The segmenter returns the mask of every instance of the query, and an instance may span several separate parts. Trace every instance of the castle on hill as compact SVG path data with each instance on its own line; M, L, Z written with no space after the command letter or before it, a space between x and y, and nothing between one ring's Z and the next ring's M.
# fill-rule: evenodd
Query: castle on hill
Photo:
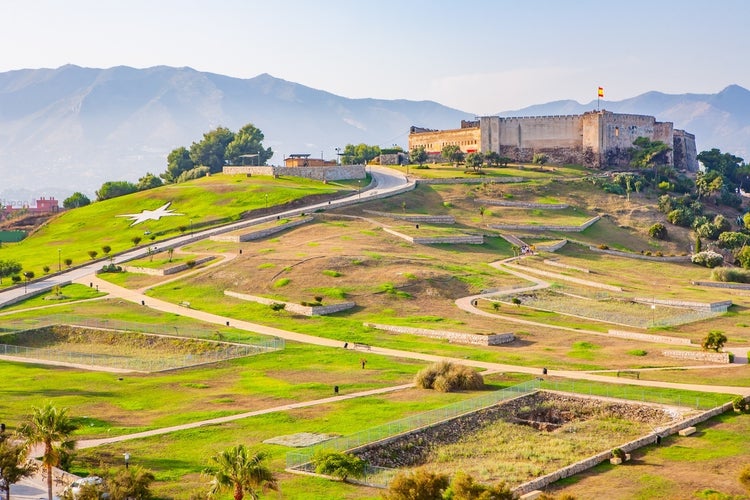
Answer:
M422 146L432 156L438 156L445 145L458 145L464 153L493 151L514 161L530 163L535 153L545 153L550 162L560 164L580 164L593 168L629 166L630 150L638 137L645 137L653 141L661 141L673 148L668 155L668 164L678 169L693 172L698 170L697 154L694 135L683 130L675 129L672 122L659 122L652 116L614 113L602 109L577 115L526 117L503 117L493 116L481 117L473 121L462 121L460 129L434 130L412 126L409 135L409 150Z

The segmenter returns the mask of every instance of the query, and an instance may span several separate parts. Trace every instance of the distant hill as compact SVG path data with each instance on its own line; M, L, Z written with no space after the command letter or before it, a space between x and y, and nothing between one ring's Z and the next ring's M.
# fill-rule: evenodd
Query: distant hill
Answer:
M428 101L349 99L263 74L251 79L241 79L197 71L190 68L155 67L146 69L123 67L96 69L68 65L57 69L32 69L0 73L0 200L27 200L33 195L67 196L77 189L91 194L106 180L136 180L147 172L158 174L166 169L166 155L173 149L200 140L204 132L221 125L236 131L245 123L253 123L264 132L266 147L271 146L276 154L271 162L281 164L283 155L306 153L331 159L336 155L334 148L362 142L384 146L399 144L406 146L409 126L416 125L450 129L472 115Z
M272 163L281 163L283 154L307 153L329 159L335 157L334 148L353 143L406 146L410 125L441 129L459 127L461 119L473 119L473 115L429 101L349 99L263 74L251 79L240 79L183 68L161 66L144 69L125 67L97 69L69 65L54 69L29 69L0 73L0 200L30 200L33 196L52 195L61 198L79 190L91 195L105 180L136 180L147 172L160 173L166 168L166 155L174 148L200 140L204 132L221 125L236 130L246 123L254 123L265 135L264 145L271 146L276 153ZM652 92L619 102L602 101L602 107L613 111L650 114L695 134L699 150L717 147L750 160L750 91L732 85L716 95L670 95ZM580 104L574 101L558 101L500 114L517 116L578 113L595 108L596 103Z
M750 162L750 91L737 85L730 85L717 94L687 94L673 95L656 92L650 92L622 101L601 101L600 108L615 112L654 115L658 120L674 122L675 127L695 134L698 152L716 147L724 151L733 153ZM498 113L501 116L532 116L577 114L597 109L597 104L595 100L583 105L570 99L531 106L523 109Z

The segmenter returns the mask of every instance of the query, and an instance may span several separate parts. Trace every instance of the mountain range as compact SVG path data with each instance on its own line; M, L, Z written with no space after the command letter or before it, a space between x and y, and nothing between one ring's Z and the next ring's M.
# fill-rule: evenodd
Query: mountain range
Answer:
M357 143L406 146L410 125L439 129L459 127L461 119L473 119L475 115L428 101L365 99L350 99L263 74L250 79L240 79L191 69L161 66L143 69L124 67L97 69L68 65L55 69L27 69L0 73L0 199L6 203L46 195L62 198L77 190L91 195L105 180L136 180L147 172L157 174L165 171L167 154L173 149L202 139L202 134L220 125L235 130L251 122L265 134L264 145L275 151L272 163L281 164L283 157L297 152L334 159L335 148ZM695 134L699 150L716 147L746 158L750 136L750 91L733 84L716 94L693 94L673 95L651 92L622 101L602 101L601 107L612 111L652 115ZM524 116L579 113L596 108L596 101L584 105L573 101L557 101L517 110L497 113L502 116Z

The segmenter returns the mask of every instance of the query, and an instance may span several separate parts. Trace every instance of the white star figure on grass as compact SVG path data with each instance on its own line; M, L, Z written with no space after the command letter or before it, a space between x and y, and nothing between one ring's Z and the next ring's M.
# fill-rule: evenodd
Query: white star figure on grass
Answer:
M172 204L169 202L155 210L144 210L140 213L136 214L128 214L118 215L115 217L123 217L130 218L134 222L129 226L132 226L150 220L158 221L160 218L170 216L179 216L185 214L178 213L174 213L173 210L167 208Z

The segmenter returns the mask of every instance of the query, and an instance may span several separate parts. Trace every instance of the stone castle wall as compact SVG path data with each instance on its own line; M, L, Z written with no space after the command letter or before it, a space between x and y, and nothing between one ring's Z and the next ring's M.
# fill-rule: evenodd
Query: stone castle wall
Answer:
M617 113L602 110L573 115L526 117L505 117L491 116L479 118L479 128L466 128L440 131L412 127L409 137L409 148L424 146L429 151L440 151L443 145L453 143L460 145L464 152L478 150L483 152L494 151L515 161L529 163L535 153L545 153L549 158L549 162L557 164L574 163L592 167L613 166L628 166L630 159L630 150L636 137L646 137L654 141L661 141L672 147L667 159L668 164L691 171L697 170L696 148L694 135L675 129L671 122L658 122L653 116Z

